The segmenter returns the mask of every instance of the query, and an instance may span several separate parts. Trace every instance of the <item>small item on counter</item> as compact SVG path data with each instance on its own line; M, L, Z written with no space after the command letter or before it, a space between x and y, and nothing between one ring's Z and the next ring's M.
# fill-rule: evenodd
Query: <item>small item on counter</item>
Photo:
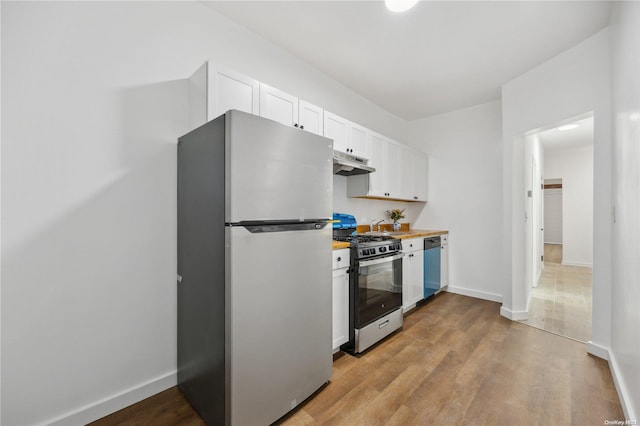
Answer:
M405 209L393 209L389 211L387 211L387 213L389 217L393 222L393 229L394 231L398 231L400 229L400 225L399 220L405 218L405 217L404 213Z

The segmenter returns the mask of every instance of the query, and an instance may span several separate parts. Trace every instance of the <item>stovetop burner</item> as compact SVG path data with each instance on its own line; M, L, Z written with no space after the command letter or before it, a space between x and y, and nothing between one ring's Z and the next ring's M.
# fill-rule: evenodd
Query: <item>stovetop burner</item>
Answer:
M337 241L353 243L358 244L373 242L378 242L382 241L393 240L394 238L390 236L378 235L365 235L360 234L360 235L335 236L332 238Z
M334 235L333 239L337 241L349 242L352 253L351 255L352 260L357 259L359 260L369 258L381 256L387 256L392 255L402 250L402 246L400 241L390 236L376 235L360 235L359 234L342 236Z

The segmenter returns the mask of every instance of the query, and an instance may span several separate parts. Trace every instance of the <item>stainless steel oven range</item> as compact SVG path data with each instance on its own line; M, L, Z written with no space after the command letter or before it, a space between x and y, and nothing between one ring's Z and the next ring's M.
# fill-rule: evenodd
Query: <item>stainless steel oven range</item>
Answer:
M350 242L350 308L349 317L350 327L349 342L343 345L341 349L352 354L360 353L403 326L402 301L402 246L400 241L388 236L359 235L343 237L336 236L334 232L334 239Z

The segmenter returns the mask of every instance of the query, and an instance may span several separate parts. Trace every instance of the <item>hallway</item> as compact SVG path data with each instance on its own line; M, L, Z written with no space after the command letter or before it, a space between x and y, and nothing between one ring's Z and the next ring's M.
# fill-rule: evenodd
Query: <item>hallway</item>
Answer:
M592 286L592 268L565 266L561 264L562 256L562 246L545 244L545 256L544 269L537 287L533 288L528 320L521 323L584 342L590 341L591 336Z

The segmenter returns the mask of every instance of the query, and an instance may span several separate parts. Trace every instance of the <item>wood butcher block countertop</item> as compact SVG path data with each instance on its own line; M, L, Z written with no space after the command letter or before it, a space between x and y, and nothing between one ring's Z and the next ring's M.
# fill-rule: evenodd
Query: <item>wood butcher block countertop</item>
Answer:
M333 250L337 250L340 249L349 248L350 244L347 242L332 241L333 246Z

